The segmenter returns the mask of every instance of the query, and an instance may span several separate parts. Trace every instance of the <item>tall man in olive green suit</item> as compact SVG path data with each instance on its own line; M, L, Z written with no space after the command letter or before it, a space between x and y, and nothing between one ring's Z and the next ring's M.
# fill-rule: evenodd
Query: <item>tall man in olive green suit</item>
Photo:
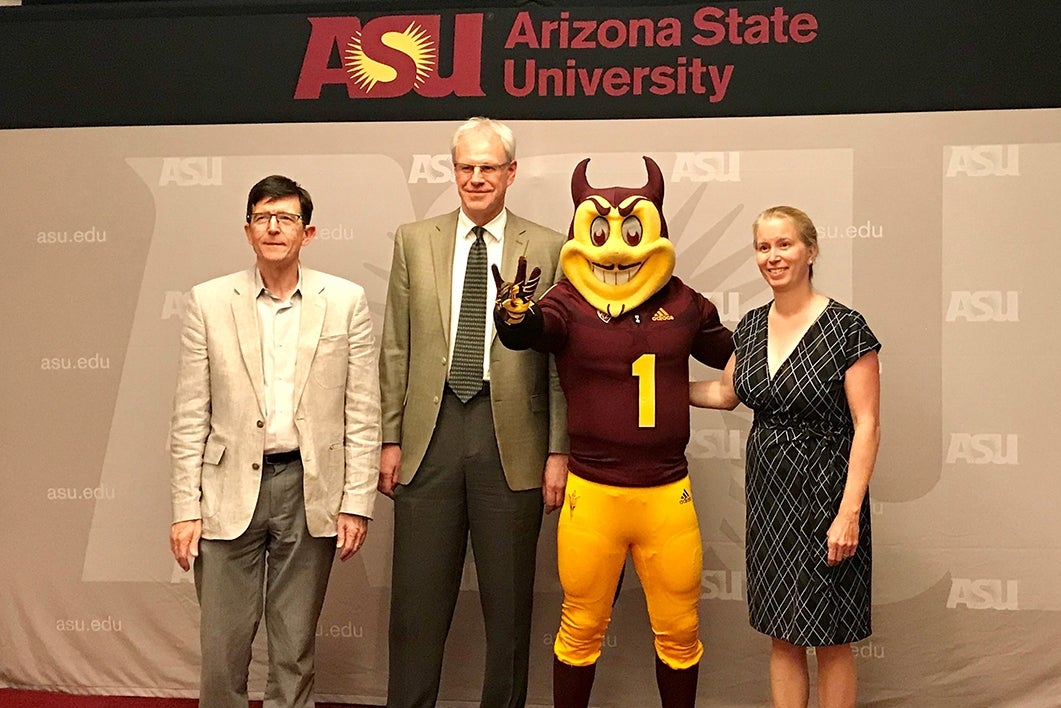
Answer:
M456 605L470 533L485 626L486 660L481 706L493 708L525 705L536 549L544 505L549 511L561 505L566 479L566 417L562 394L546 355L508 350L496 340L488 314L495 297L493 280L487 277L486 263L514 273L519 256L542 266L545 287L560 276L556 266L563 235L514 215L505 208L505 193L516 177L515 143L510 128L490 119L473 118L456 130L452 146L455 179L461 205L455 212L398 227L395 238L380 356L383 440L379 490L394 499L394 544L390 623L389 708L433 708L437 702L445 642ZM465 322L485 318L477 333L456 342L458 330L468 332ZM478 289L468 285L477 276L480 280Z

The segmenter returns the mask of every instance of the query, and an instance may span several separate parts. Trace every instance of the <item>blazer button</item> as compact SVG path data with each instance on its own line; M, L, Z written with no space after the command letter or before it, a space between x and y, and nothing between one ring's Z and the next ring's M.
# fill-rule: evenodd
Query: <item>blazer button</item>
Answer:
M436 396L433 398L433 402L436 404L438 404L440 399L438 398L440 397Z
M259 419L256 423L256 426L259 428L263 428L264 426L264 421L260 420Z
M260 467L259 463L252 463L252 469L256 471L260 469Z

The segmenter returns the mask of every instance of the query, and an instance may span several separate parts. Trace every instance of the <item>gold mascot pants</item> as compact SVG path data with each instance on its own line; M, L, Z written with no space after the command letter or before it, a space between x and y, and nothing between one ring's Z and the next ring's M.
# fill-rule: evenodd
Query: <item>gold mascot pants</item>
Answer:
M698 663L704 651L698 636L698 611L701 585L702 549L700 533L688 478L658 487L621 487L597 484L569 473L565 501L558 527L558 571L564 594L560 626L553 648L560 661L572 666L586 666L597 662L611 614L616 587L628 550L632 553L635 569L643 587L657 655L669 668L685 669Z

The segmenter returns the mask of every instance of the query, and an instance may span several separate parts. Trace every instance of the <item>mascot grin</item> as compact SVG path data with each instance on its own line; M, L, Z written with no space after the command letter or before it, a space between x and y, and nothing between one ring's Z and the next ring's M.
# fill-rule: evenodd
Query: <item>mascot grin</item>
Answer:
M589 157L579 163L573 174L571 187L575 210L566 243L561 250L560 263L566 277L585 299L600 312L609 317L618 317L642 304L670 280L675 263L675 254L662 213L664 182L659 166L647 155L644 159L648 176L648 182L641 188L613 187L602 189L592 187L585 178Z

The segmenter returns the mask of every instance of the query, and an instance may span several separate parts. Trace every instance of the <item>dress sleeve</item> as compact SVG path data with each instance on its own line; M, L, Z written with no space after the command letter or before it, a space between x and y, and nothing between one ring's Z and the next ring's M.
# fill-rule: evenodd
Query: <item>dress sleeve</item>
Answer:
M881 344L876 337L861 314L853 310L850 313L845 350L846 354L845 368L849 368L859 359L870 351L877 351L881 350Z
M748 317L746 316L741 318L733 331L732 339L735 350L739 350L742 342L747 333L747 323Z

